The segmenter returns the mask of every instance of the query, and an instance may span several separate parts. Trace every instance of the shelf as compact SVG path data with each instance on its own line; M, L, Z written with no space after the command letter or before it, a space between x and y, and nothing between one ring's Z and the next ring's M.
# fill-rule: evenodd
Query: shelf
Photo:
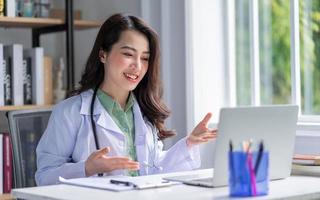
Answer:
M19 110L28 109L43 108L50 108L54 105L23 105L21 106L0 106L0 111L6 111Z
M38 28L52 26L58 25L62 25L64 24L64 20L55 18L42 18L22 17L0 17L0 27L15 28ZM88 20L75 20L74 23L75 29L79 29L78 30L82 29L99 28L101 24L100 22Z

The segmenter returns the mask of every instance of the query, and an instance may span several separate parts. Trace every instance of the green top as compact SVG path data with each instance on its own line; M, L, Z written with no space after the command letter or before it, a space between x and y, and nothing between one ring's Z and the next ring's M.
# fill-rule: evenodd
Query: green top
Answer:
M133 106L134 104L134 97L132 93L130 93L124 110L121 108L120 104L113 99L113 98L103 91L99 89L97 92L97 96L102 105L103 106L120 129L125 135L127 140L126 145L126 149L127 155L129 155L132 160L137 161L136 150L134 144L135 131L134 124ZM128 175L133 176L139 176L138 171L128 171Z

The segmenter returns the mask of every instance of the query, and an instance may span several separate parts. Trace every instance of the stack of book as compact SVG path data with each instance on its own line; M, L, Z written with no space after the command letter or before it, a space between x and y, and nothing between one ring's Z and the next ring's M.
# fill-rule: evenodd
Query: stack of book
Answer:
M301 175L316 176L320 176L320 155L301 154L295 154L293 158L292 172L290 173L293 175Z
M52 63L49 58L45 58L42 47L31 48L23 49L22 44L16 44L6 45L0 44L0 106L13 105L17 106L22 105L43 105L52 103ZM51 99L45 98L47 97L51 97Z

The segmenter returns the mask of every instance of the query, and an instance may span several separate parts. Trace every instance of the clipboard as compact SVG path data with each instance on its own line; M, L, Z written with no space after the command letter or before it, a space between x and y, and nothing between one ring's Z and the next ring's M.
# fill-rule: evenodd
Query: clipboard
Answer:
M62 177L59 177L59 181L62 183L71 185L101 189L109 190L114 191L125 191L137 189L139 190L153 188L167 187L172 185L179 184L178 182L168 181L163 179L159 177L145 176L136 177L118 176L109 177L105 176L106 177L100 177L95 176L91 177L80 178L70 179L66 179ZM111 179L114 182L118 182L116 183L112 183Z

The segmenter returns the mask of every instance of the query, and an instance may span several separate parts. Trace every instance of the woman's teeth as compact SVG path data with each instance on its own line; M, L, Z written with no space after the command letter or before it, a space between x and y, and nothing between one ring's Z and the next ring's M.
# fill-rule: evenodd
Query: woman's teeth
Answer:
M138 75L131 74L125 73L124 74L125 76L130 79L135 80L138 78Z

